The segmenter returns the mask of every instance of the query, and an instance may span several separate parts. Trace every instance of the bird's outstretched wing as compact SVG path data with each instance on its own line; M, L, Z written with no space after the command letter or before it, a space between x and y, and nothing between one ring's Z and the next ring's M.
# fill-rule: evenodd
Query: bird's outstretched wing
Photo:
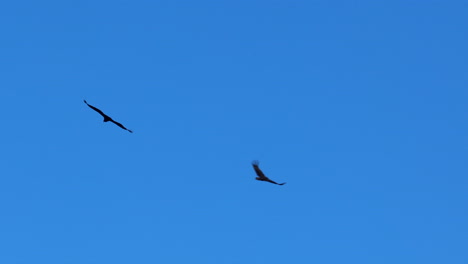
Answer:
M112 122L123 129L129 131L131 133L133 133L133 131L128 129L121 124L113 120L109 120Z
M282 183L278 183L268 178L266 179L265 180L265 181L278 185L282 185L286 184L286 182Z
M89 106L89 107L97 112L103 116L105 120L113 120L110 117L105 114L99 109L89 104L88 104L86 100L83 101Z
M255 160L253 162L252 160L252 165L258 177L259 176L261 178L267 178L259 167L259 161Z

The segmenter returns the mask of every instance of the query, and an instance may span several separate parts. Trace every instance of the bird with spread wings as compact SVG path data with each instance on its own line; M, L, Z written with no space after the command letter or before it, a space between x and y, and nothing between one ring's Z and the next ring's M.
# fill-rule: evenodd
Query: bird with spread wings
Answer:
M279 185L283 185L287 182L282 183L278 183L272 180L265 176L261 169L259 167L259 162L255 160L252 163L252 165L258 177L256 177L256 180L262 181L266 181L275 184Z
M103 122L107 122L109 121L115 124L121 128L130 132L131 133L133 133L134 132L130 130L125 127L121 124L115 121L111 118L105 114L99 109L89 104L88 104L86 100L83 101L89 106L89 107L97 112L103 116L104 118Z

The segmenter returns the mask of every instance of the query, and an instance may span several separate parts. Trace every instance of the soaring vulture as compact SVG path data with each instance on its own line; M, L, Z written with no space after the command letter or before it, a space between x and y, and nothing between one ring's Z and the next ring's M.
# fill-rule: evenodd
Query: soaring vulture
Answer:
M279 185L283 185L287 182L282 183L278 183L270 179L264 175L264 174L259 167L259 162L255 160L252 163L252 165L258 177L256 177L256 180L262 181L266 181L275 184Z
M89 104L88 104L86 100L83 101L89 106L89 107L97 112L103 116L104 118L103 122L107 122L109 121L115 124L121 128L130 132L131 133L133 133L134 132L130 130L125 127L121 124L115 121L111 118L105 114L99 109Z

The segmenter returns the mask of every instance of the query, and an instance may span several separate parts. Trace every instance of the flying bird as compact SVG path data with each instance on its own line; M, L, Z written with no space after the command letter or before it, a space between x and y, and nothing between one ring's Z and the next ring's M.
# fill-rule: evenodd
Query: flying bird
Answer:
M256 180L262 181L266 181L275 184L279 185L283 185L287 182L282 183L278 183L270 179L264 175L264 174L259 167L259 162L255 160L255 161L252 162L252 165L258 177L256 177Z
M104 118L103 122L107 122L109 121L115 124L121 128L130 132L131 133L133 133L134 132L130 130L125 127L121 124L115 121L111 118L105 114L99 109L89 104L88 104L86 100L83 101L89 106L89 107L97 112L103 116Z

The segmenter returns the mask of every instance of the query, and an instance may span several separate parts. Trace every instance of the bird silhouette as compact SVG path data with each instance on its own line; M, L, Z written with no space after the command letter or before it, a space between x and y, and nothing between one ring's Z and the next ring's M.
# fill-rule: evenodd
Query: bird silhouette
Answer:
M265 176L261 169L259 167L259 162L255 160L252 163L252 165L258 177L256 177L256 180L262 181L266 181L275 184L279 185L283 185L287 182L282 183L278 183L272 180Z
M103 116L104 118L103 122L109 122L109 121L115 124L121 128L130 132L131 133L133 133L133 131L128 129L121 124L115 121L110 117L105 114L99 109L89 104L88 104L86 100L84 100L84 104L85 102L89 107L97 112Z

